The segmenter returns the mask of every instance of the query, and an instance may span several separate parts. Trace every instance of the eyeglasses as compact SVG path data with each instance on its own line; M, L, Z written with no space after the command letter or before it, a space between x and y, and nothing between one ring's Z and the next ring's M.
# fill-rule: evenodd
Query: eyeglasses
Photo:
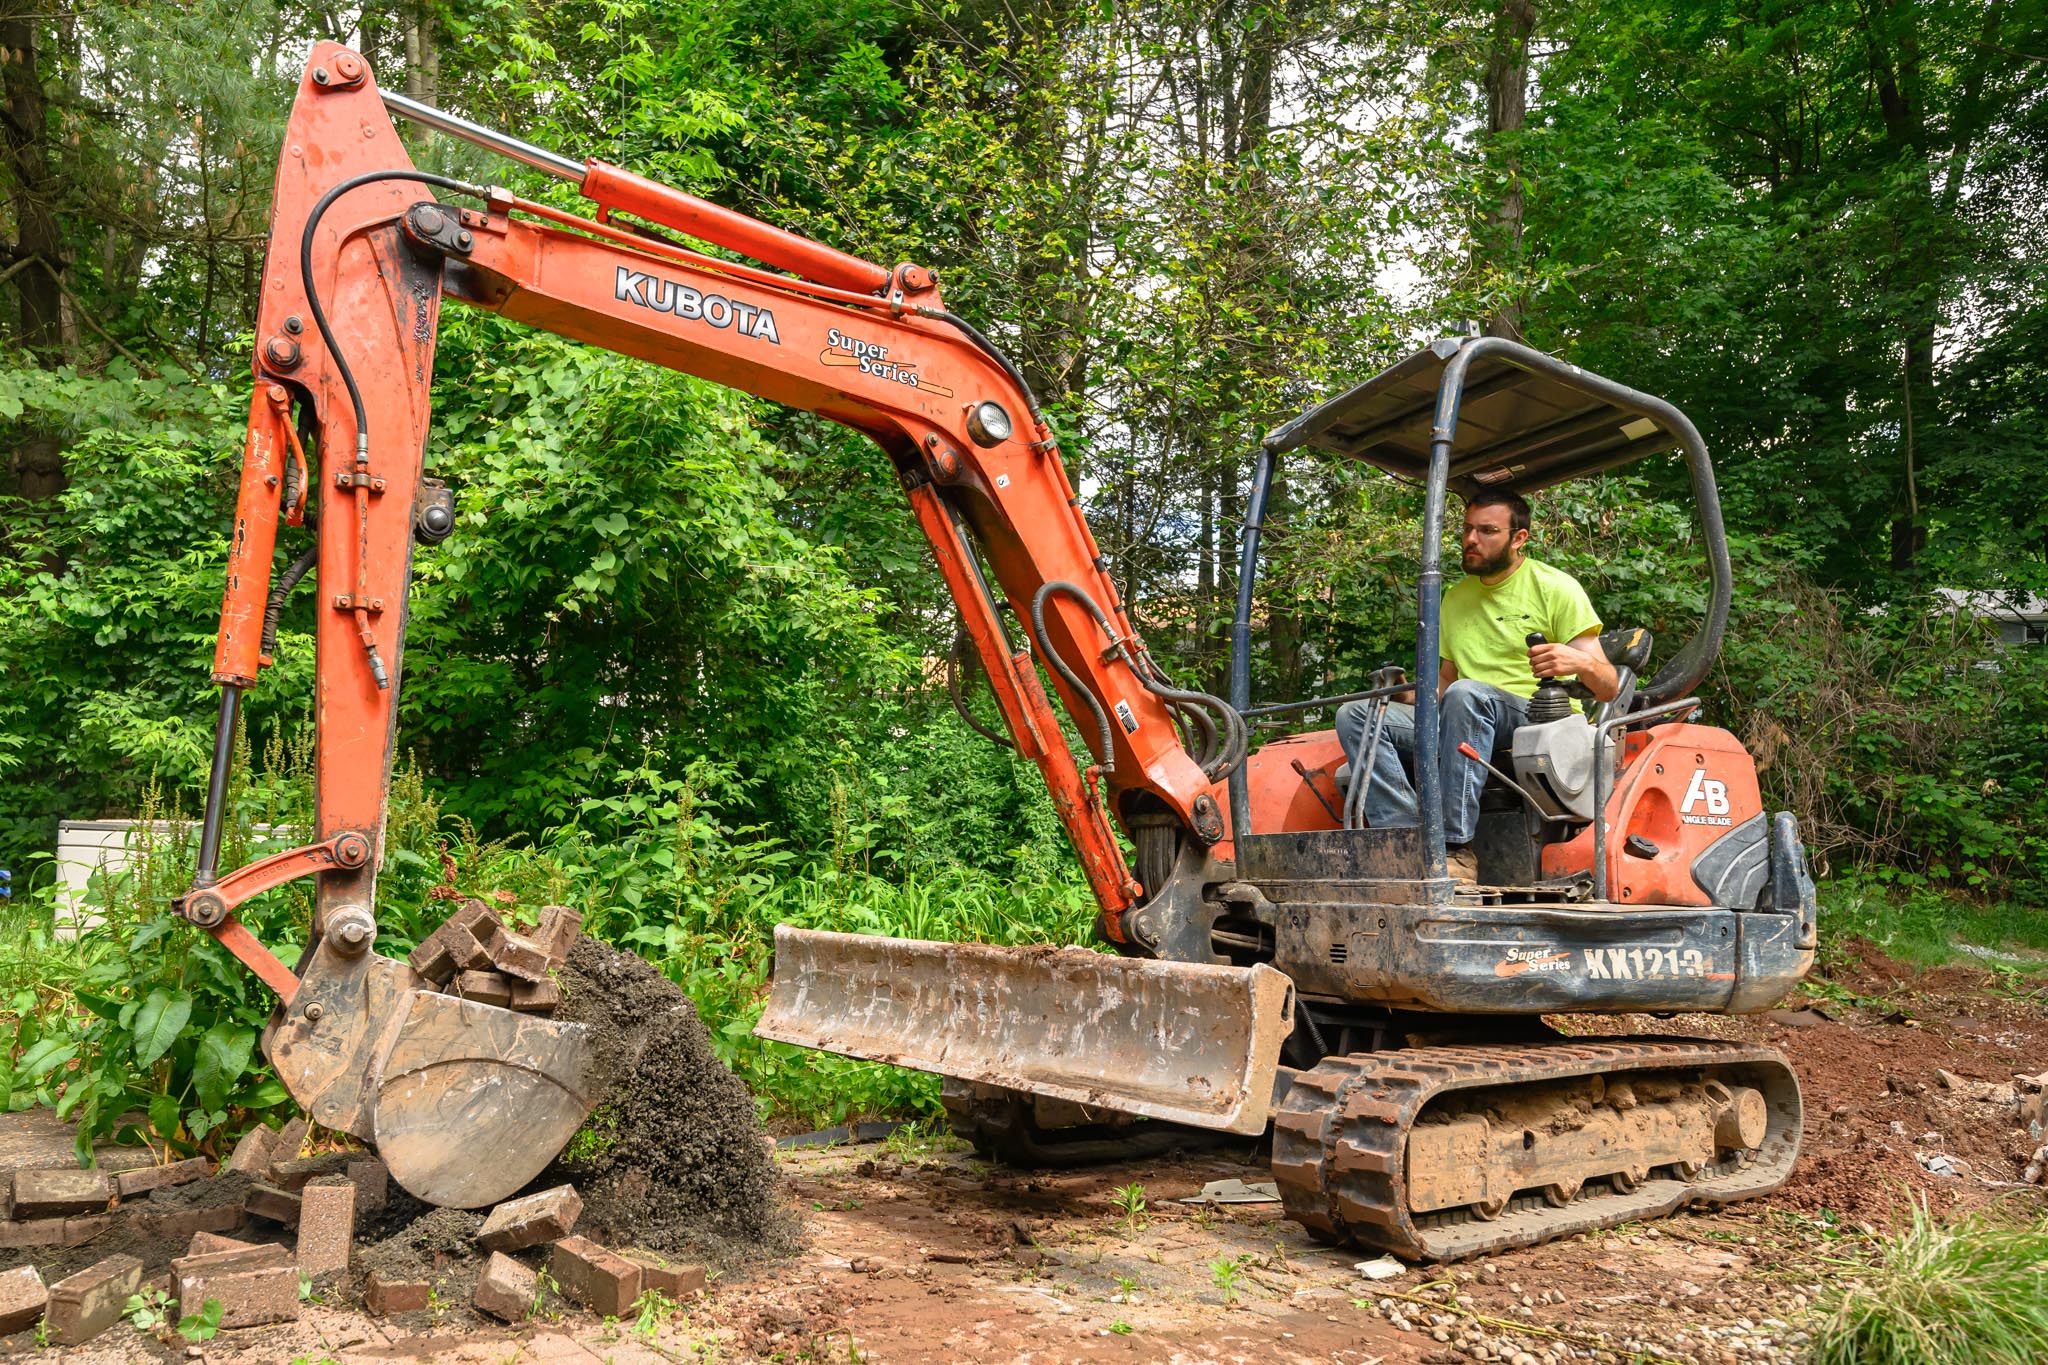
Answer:
M1477 534L1483 537L1493 537L1504 533L1508 528L1490 525L1475 525L1468 523L1464 527L1464 534Z

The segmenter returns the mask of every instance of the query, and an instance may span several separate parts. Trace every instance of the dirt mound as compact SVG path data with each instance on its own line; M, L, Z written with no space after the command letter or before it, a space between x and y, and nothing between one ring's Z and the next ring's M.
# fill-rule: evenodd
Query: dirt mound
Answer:
M727 1265L793 1251L800 1234L765 1142L752 1095L718 1058L692 1003L681 990L642 959L591 939L581 939L559 976L566 1001L555 1017L590 1025L598 1037L593 1090L606 1098L564 1158L535 1182L538 1189L567 1180L576 1185L586 1205L580 1231L608 1244L705 1257Z

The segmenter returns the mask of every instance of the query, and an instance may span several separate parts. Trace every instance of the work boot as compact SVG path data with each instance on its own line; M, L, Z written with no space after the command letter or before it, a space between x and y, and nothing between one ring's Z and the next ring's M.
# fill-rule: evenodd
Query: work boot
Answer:
M1476 887L1478 883L1478 863L1476 853L1469 844L1448 846L1446 850L1447 874L1454 878L1460 887Z

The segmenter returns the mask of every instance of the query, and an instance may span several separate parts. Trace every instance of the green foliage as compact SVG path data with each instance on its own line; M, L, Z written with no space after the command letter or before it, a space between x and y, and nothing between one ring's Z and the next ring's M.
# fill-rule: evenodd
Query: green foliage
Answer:
M1909 1226L1878 1244L1871 1264L1849 1263L1831 1301L1822 1303L1808 1358L1816 1365L2021 1365L2048 1357L2048 1225L2034 1217L1994 1212L1939 1222L1922 1204L1914 1204Z

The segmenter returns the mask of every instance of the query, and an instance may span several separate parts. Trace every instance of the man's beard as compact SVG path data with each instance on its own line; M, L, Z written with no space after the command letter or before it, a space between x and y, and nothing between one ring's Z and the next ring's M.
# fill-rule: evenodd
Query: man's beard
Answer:
M1505 547L1495 556L1491 558L1480 557L1475 561L1473 552L1464 552L1462 560L1466 573L1482 577L1498 574L1511 566L1513 553L1512 547Z

